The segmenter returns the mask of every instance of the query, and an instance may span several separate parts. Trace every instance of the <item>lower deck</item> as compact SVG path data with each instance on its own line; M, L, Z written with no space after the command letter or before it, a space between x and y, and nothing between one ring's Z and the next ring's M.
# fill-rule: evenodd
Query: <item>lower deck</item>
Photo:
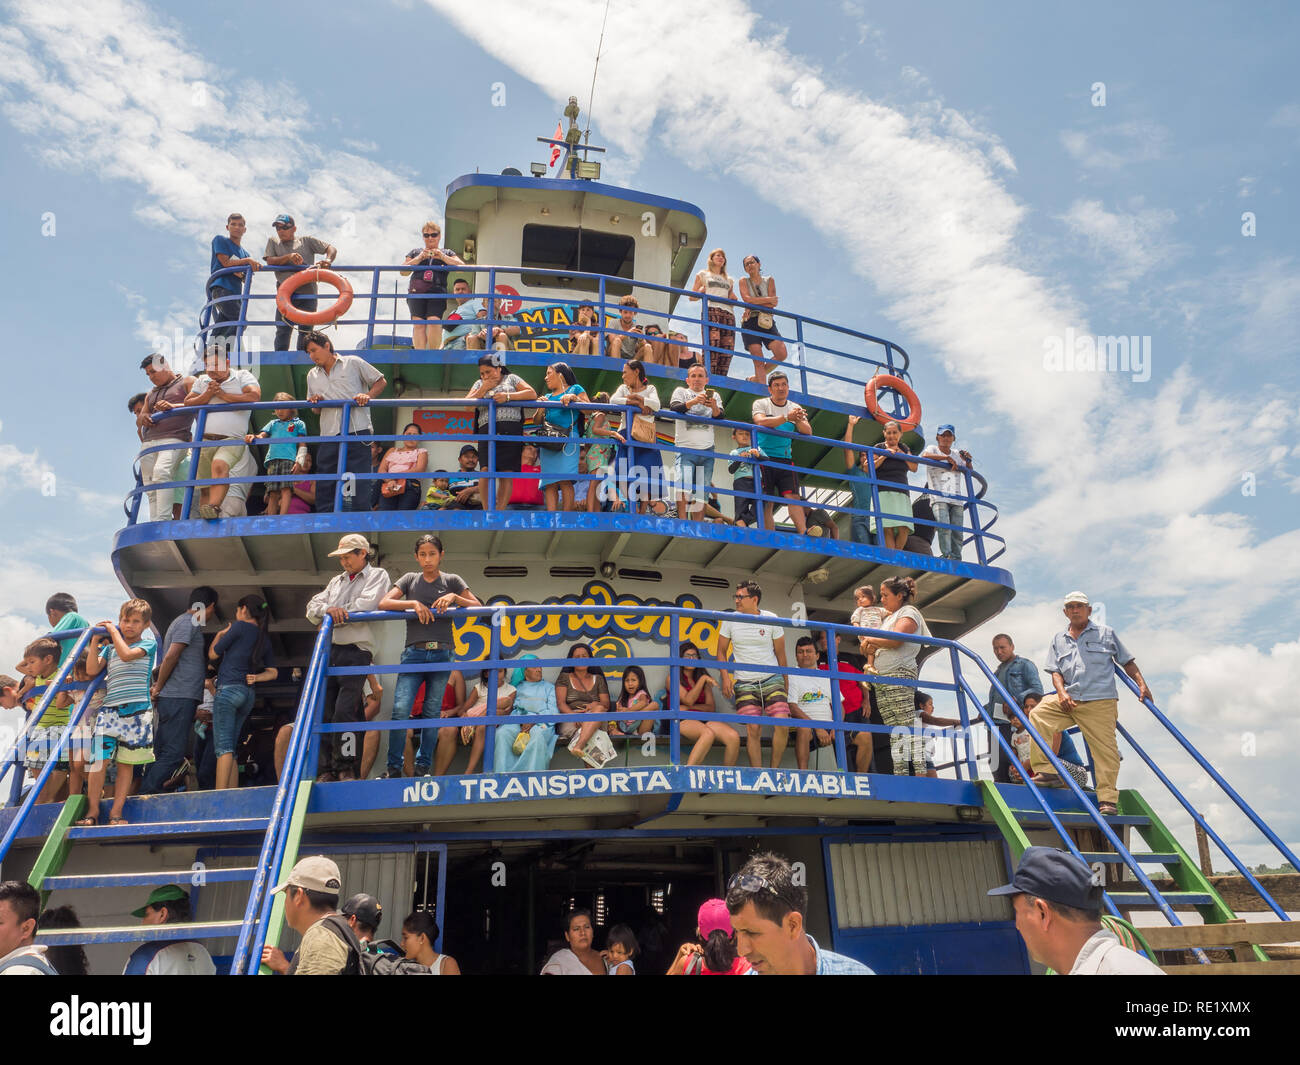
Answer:
M706 898L724 895L726 882L756 850L773 850L800 866L809 892L808 931L824 946L860 959L880 973L1025 973L1031 969L1006 900L985 893L1008 879L1013 863L1004 839L972 782L862 774L660 766L651 768L312 784L298 854L326 853L341 866L344 897L363 890L379 898L386 914L377 939L400 938L400 919L417 907L433 910L444 935L442 948L470 973L533 974L560 942L560 917L575 905L592 910L599 946L614 923L629 924L644 947L639 972L664 972L680 944L693 938L696 909ZM70 830L59 902L74 904L84 926L130 927L130 913L158 882L178 882L193 894L195 921L239 923L275 789L260 787L221 793L185 793L129 799L128 826ZM59 805L36 808L5 864L4 877L26 877L56 823ZM94 973L119 972L136 943L120 935L90 936L85 949ZM218 960L234 951L234 938L210 940L209 949ZM1014 803L1025 788L1006 787L1003 795ZM281 945L292 950L296 936L286 929ZM0 810L0 831L12 813Z

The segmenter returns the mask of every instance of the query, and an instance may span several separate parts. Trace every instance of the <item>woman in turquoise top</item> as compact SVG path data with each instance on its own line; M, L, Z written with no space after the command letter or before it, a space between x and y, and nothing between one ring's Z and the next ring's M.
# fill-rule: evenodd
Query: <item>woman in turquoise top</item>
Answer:
M544 492L546 511L574 510L574 480L578 474L581 436L584 422L582 412L569 410L569 403L590 403L585 390L577 382L573 370L563 361L548 366L545 376L546 392L538 398L547 401L563 403L563 407L543 408L544 414L540 421L571 438L559 448L539 448L541 469L540 483Z
M513 724L500 725L496 730L494 772L532 772L547 770L556 744L555 723ZM529 665L523 669L524 680L516 682L516 696L511 715L559 715L554 685L544 681L542 667ZM521 736L527 738L519 745L524 749L517 753L516 742ZM537 656L530 654L522 657L534 661Z

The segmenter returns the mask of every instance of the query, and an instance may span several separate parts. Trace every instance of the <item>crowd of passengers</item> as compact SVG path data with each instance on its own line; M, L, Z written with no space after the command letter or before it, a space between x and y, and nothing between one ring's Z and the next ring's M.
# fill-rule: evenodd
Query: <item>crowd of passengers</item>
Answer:
M406 424L397 443L367 442L374 430L368 403L386 388L385 376L359 356L339 355L324 333L306 333L306 352L313 364L304 398L278 391L271 399L286 405L268 412L225 408L230 404L262 401L260 385L250 371L230 367L224 346L214 345L197 377L180 373L155 353L140 364L154 387L128 401L142 445L140 472L145 486L188 480L193 422L200 408L207 411L195 480L258 477L257 451L261 453L263 513L277 515L344 510L481 510L495 479L495 509L601 512L634 509L642 513L773 530L777 509L784 507L796 534L841 538L841 528L828 508L805 501L790 434L811 434L808 411L791 400L787 373L778 367L767 374L768 395L751 403L752 428L730 427L730 450L718 452L714 419L725 418L721 397L703 366L693 365L665 403L640 357L625 360L617 391L588 393L571 367L561 360L546 367L538 388L507 367L505 352L484 353L478 357L479 380L464 397L493 404L474 407L474 432L498 434L493 457L486 442L461 447L455 470L433 471L419 425ZM852 510L873 512L871 477L875 478L881 513L879 544L890 548L930 554L936 534L941 557L961 560L969 452L955 448L955 427L941 424L932 445L923 450L925 486L913 502L908 474L919 468L894 420L883 424L884 439L872 452L851 447L859 415L849 415L843 436L845 468L858 476L848 483ZM349 402L348 443L309 444L300 406L325 401ZM197 513L206 520L249 514L251 483L220 483L193 490ZM147 489L150 521L181 517L185 488ZM876 520L868 513L852 513L846 531L855 543L876 542ZM320 436L342 435L342 408L319 406ZM673 451L663 451L656 430L656 412L673 411ZM725 465L731 481L725 508L714 484L717 463ZM574 404L611 404L616 410L578 410ZM313 473L328 477L351 472L355 479L310 480ZM491 457L498 473L519 475L488 478ZM630 429L621 411L631 411Z
M395 579L375 562L365 535L344 535L333 553L342 570L310 602L305 616L312 625L332 624L329 666L358 671L327 677L322 723L340 725L376 720L384 698L379 676L364 671L375 664L376 623L355 618L373 610L405 613L405 630L391 710L392 721L421 720L414 728L389 730L384 777L446 775L464 748L464 773L483 767L488 718L495 717L493 772L543 771L550 767L558 741L586 764L600 767L614 756L613 738L644 742L669 731L659 711L678 711L686 765L703 765L716 744L724 766L736 765L743 742L750 766L761 768L765 741L772 769L782 766L793 729L796 768L936 776L922 727L958 728L961 721L934 715L933 700L916 686L922 645L903 636L931 636L911 578L898 576L855 589L851 625L866 631L836 643L842 721L884 727L845 733L846 766L836 753L833 702L825 630L798 635L791 648L774 613L761 609L762 587L748 579L734 589L734 615L719 624L714 651L685 643L675 691L652 682L639 664L606 671L588 643L573 644L554 680L527 653L496 675L454 657L456 612L484 605L462 577L443 569L443 544L435 534L420 535L414 546L415 567ZM151 607L142 599L128 600L72 665L72 678L83 687L104 673L68 742L61 744L82 689L61 689L42 699L75 646L65 635L90 626L68 593L56 593L45 606L52 633L29 644L17 668L22 680L0 675L0 707L24 707L31 719L20 753L33 786L51 760L38 803L86 793L85 827L99 823L104 788L112 788L108 823L121 824L127 797L192 787L229 789L252 777L246 752L257 687L280 682L269 633L270 607L260 595L246 595L210 642L203 631L217 613L217 592L203 585L192 591L188 610L169 621L160 641L153 633ZM1003 633L993 640L999 682L1050 743L1077 785L1087 784L1085 763L1065 729L1079 726L1094 758L1103 808L1117 801L1115 662L1151 697L1136 663L1112 630L1091 622L1087 595L1074 591L1062 606L1071 626L1053 639L1047 665L1056 693L1044 700L1040 674ZM1066 786L992 687L987 708L1015 759L994 759L995 778ZM381 729L322 733L315 779L322 782L368 780L379 755ZM295 682L264 732L263 759L282 775L299 701Z
M821 948L804 927L809 900L795 864L771 852L754 854L728 882L725 898L708 898L697 910L693 936L672 953L671 932L662 914L647 906L629 923L613 920L605 928L603 949L596 949L596 916L571 900L558 925L563 937L548 940L540 975L633 975L663 971L668 975L872 975L872 970L856 960ZM380 899L362 890L341 903L343 878L337 863L322 854L300 859L273 893L283 895L284 923L301 938L294 950L286 951L270 941L262 949L261 964L277 975L462 975L458 960L441 950L441 931L432 911L418 907L390 931L399 938L379 939L385 911ZM35 933L82 928L76 908L66 905L42 910L42 894L25 881L0 881L0 971L7 975L94 975L82 946L37 944ZM215 975L218 967L204 944L196 940L168 938L143 943L131 953L122 975ZM143 926L184 925L193 921L190 893L176 883L155 888L133 914Z
M630 294L619 299L620 319L605 332L603 355L623 363L623 382L614 393L588 392L567 362L555 362L533 383L508 368L506 357L521 329L497 298L473 295L469 282L447 272L465 262L442 245L442 227L431 220L421 227L422 244L402 258L414 347L479 351L479 380L464 398L510 404L544 400L557 407L497 406L495 460L495 492L496 508L577 511L628 510L771 530L782 506L796 533L839 538L843 531L826 506L800 505L804 494L792 455L792 438L764 430L810 435L809 411L789 400L790 382L780 365L788 356L774 313L779 301L775 281L750 254L739 279L729 276L725 250L713 249L692 290L708 298L708 364L681 333L637 322L638 300ZM487 445L462 447L456 470L432 471L424 442L323 444L314 449L295 441L308 434L298 403L349 401L348 436L374 435L368 404L385 390L385 376L359 356L338 355L324 333L299 326L296 345L313 363L304 398L281 392L267 398L287 405L273 413L221 410L226 403L261 401L260 385L250 371L231 368L225 356L244 307L243 273L274 266L277 284L292 273L333 265L339 251L331 242L299 233L291 215L277 215L261 261L243 247L247 221L235 212L211 245L211 274L209 290L212 346L194 375L153 354L141 364L153 387L128 401L143 446L166 449L140 454L143 484L261 475L264 514L343 510L479 509L489 491ZM914 501L907 475L919 468L896 423L886 423L879 451L844 450L846 469L879 482L880 532L871 514L851 514L845 533L858 542L929 554L937 534L939 555L959 561L970 454L954 447L955 430L942 424L933 444L923 450L925 488ZM767 384L769 394L752 403L753 430L734 428L725 456L717 447L712 420L724 417L720 394L709 383L727 379L737 332L736 310L718 299L742 302L739 332L755 372L748 380ZM214 485L195 492L194 509L205 520L249 514L250 484ZM588 300L578 306L568 345L570 355L602 355L598 308ZM186 490L157 489L147 493L150 521L180 516ZM665 399L646 374L647 364L687 370L686 380ZM187 443L199 408L208 408L197 469L191 475ZM853 510L873 512L871 484L859 479L848 484ZM656 431L656 412L673 411L673 452L663 452ZM299 286L290 302L303 313L317 310L317 283ZM289 350L296 325L277 310L275 350ZM342 411L320 407L320 436L341 434ZM730 503L724 506L712 483L719 460L732 477ZM337 500L334 481L304 479L347 472L362 478ZM570 410L574 403L627 405L630 427L619 412ZM475 434L490 431L488 411L475 408ZM842 439L850 445L859 416L851 416ZM750 499L756 488L779 503ZM410 423L401 435L421 435Z

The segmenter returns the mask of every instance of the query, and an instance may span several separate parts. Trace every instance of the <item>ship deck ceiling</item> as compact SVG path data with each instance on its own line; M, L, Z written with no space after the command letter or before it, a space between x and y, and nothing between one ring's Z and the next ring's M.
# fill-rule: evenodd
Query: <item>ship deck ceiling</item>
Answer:
M1007 572L905 553L813 539L666 519L672 535L618 527L612 516L511 511L492 518L500 527L483 527L485 515L477 512L439 513L437 529L447 550L447 570L461 574L483 600L502 595L527 600L527 581L552 588L557 577L577 591L606 561L615 565L617 587L664 600L753 576L778 594L803 583L800 595L813 619L846 620L852 588L897 574L917 579L917 602L936 636L956 638L1001 610L1013 593ZM242 595L260 594L268 601L286 663L304 659L314 627L304 617L308 602L340 569L329 555L343 533L363 530L377 547L379 562L395 575L411 569L414 540L432 527L427 512L383 515L386 521L405 521L403 528L366 528L370 513L225 519L220 525L233 535L214 536L212 523L191 520L167 523L167 539L149 539L149 524L124 531L114 559L125 586L151 603L156 617L171 618L188 608L191 588L204 583L218 590L221 616L229 618ZM813 584L806 576L825 569L825 579ZM499 576L484 576L487 567L506 567ZM305 531L285 532L290 521ZM552 578L551 569L573 567ZM691 585L691 576L708 582Z

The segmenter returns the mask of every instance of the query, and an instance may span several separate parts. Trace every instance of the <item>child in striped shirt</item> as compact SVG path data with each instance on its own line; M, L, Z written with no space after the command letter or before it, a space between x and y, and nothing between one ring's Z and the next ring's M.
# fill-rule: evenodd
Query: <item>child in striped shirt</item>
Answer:
M87 672L92 678L107 668L104 703L95 720L95 758L87 779L87 816L76 822L80 827L97 825L107 762L114 759L118 765L109 825L126 824L122 811L130 790L135 765L153 762L153 719L150 692L151 677L156 656L156 642L152 634L146 631L151 620L151 607L143 599L131 599L122 605L118 622L105 621L100 624L108 634L92 636Z

